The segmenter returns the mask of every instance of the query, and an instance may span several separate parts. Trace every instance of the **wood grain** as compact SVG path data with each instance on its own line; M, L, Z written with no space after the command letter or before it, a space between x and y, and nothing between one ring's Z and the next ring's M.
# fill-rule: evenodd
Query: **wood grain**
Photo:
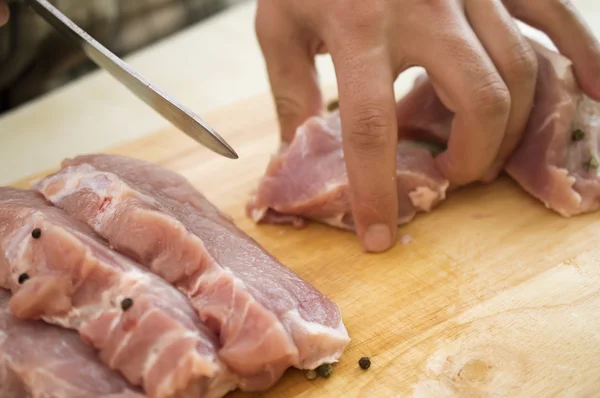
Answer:
M290 370L276 387L264 394L233 393L230 397L519 397L546 396L591 397L600 389L600 232L598 213L564 220L524 193L506 177L489 186L477 186L455 193L434 213L419 216L399 234L411 234L413 241L383 254L363 254L353 234L314 224L303 230L277 226L256 226L245 216L244 205L277 145L276 122L269 97L265 95L214 113L206 118L241 155L237 161L217 157L177 131L165 131L108 151L156 162L185 176L221 209L233 216L239 226L283 262L339 304L352 341L330 379L306 380L300 371ZM373 365L365 372L356 365L361 356L370 356ZM15 184L26 187L31 179Z

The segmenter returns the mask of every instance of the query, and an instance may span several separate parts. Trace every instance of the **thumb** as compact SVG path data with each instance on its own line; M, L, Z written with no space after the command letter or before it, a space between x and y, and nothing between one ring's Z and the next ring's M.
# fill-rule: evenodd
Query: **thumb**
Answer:
M309 40L298 32L290 28L293 24L280 15L274 16L273 5L261 7L259 2L255 24L256 33L265 61L270 84L276 107L282 141L287 142L291 141L298 126L308 118L322 113L323 102L318 83L318 77L314 59L314 53L310 50Z
M0 0L0 27L1 27L7 23L9 18L10 13L8 5L6 1Z

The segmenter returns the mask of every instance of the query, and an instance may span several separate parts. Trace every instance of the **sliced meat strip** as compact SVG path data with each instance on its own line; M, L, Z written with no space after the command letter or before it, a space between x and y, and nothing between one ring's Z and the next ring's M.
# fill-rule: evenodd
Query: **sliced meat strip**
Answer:
M354 225L351 208L347 173L342 146L341 123L338 111L326 116L311 118L297 130L293 141L278 154L273 156L263 177L247 206L247 213L255 222L293 224L299 227L303 226L306 220L313 220L346 230L354 230ZM398 224L404 224L412 220L418 212L429 212L445 199L449 184L436 168L431 148L419 143L404 140L399 142L397 152L397 178L399 213Z
M125 157L108 155L87 155L63 162L62 170L40 182L36 187L48 200L90 225L118 250L131 256L171 283L187 295L203 321L219 336L222 347L219 354L234 371L242 376L240 388L247 391L265 390L274 384L288 367L309 368L337 361L349 341L338 306L271 256L256 242L240 230L185 179L179 175L156 165Z
M112 369L119 370L132 385L142 386L149 398L194 397L220 397L235 387L235 380L218 358L216 336L202 324L184 295L162 280L125 257L111 250L101 238L86 226L48 203L36 192L0 187L0 287L11 290L13 295L8 305L16 317L23 319L42 319L49 323L76 330L86 342L98 350L100 359Z
M0 289L0 397L13 398L146 398L141 391L133 387L99 360L93 348L83 343L77 332L48 324L42 321L24 321L13 316L8 305L11 296L8 291Z

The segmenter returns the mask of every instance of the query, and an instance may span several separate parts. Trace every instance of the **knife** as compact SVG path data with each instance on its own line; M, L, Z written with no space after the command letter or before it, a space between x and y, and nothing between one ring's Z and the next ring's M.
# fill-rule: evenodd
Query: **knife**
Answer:
M223 156L233 159L238 159L238 155L228 143L205 122L190 110L177 102L153 84L136 72L127 64L99 43L46 0L13 0L8 3L23 3L27 4L58 31L80 47L91 60L100 67L104 69L125 86L133 93L183 132L202 145Z

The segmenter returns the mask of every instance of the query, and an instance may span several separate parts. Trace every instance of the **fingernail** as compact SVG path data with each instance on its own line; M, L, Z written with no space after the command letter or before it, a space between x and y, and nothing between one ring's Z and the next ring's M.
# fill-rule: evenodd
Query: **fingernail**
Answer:
M364 238L364 245L366 250L370 252L382 252L386 250L391 246L392 242L392 235L389 227L384 224L375 224L367 228Z

